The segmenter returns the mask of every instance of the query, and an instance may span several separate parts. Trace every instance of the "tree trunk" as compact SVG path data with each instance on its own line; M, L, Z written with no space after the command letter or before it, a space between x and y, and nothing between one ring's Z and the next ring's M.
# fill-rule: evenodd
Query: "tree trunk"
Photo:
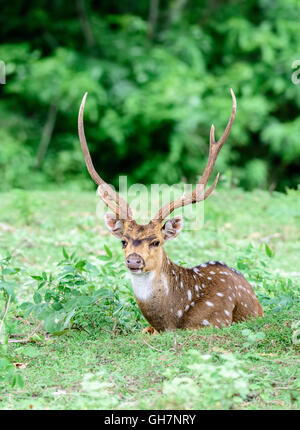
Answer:
M57 104L51 104L49 108L48 113L47 120L44 126L42 133L42 135L38 149L37 154L35 167L38 169L40 168L46 155L49 144L52 137L53 132L56 120L58 109L58 108Z
M148 35L149 39L153 39L155 35L159 10L159 0L151 0L150 3L149 15L148 22Z

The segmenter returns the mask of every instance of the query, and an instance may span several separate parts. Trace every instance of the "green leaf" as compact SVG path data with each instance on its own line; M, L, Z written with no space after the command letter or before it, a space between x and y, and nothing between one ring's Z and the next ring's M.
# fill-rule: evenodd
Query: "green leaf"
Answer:
M269 245L265 243L265 251L268 256L268 257L272 258L274 255L274 251L272 251L272 249L268 246Z
M16 374L14 374L11 379L11 387L13 388L16 384Z
M21 270L18 268L4 268L3 271L3 275L12 275L17 273Z
M12 282L0 281L0 288L4 289L8 295L10 295L12 300L16 299L15 298L14 288L16 285L16 283Z
M101 255L96 257L98 258L98 259L102 261L110 261L111 259L112 258L106 255Z
M21 388L25 387L24 386L24 381L23 377L20 373L16 373L15 376L15 381L16 385L17 385Z
M95 275L98 276L100 272L99 272L98 268L94 265L88 262L86 262L86 266L85 268L87 272L91 272L90 273Z
M35 306L33 303L29 302L25 302L21 304L20 307L21 310L25 311L25 316L29 315L30 311L31 313Z
M32 279L39 281L42 281L44 279L40 276L34 275L30 275Z
M53 302L52 308L56 311L58 311L62 309L63 307L61 303L59 302L55 302L54 304Z
M68 313L63 326L63 329L67 328L68 325L73 315L75 314L76 308L75 308L70 312Z
M64 258L68 260L69 258L69 256L67 252L63 246L62 251L64 257L66 257Z
M112 253L110 249L109 249L107 245L104 245L104 248L109 258L112 258Z
M38 289L41 289L45 284L46 286L46 282L44 281L40 283L38 287Z
M63 320L62 322L64 315L62 314L58 314L57 312L53 312L46 317L44 321L44 326L45 330L51 333L58 332L56 331L61 331L63 327Z
M84 260L80 260L80 261L76 263L75 268L80 271L82 271L86 264L86 261Z
M37 291L33 296L34 303L37 304L41 303L42 301L42 297Z

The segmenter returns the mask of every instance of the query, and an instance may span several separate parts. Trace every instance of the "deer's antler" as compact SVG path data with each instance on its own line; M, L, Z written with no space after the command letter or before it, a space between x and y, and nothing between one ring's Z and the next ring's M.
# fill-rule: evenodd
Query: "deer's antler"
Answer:
M94 167L91 158L88 148L85 136L83 122L83 117L84 109L87 93L85 93L80 106L78 120L78 130L81 147L84 155L86 165L91 177L98 186L98 193L108 207L116 214L117 218L127 220L132 220L132 212L128 204L119 194L115 192L113 188L109 185L99 176Z
M161 207L154 219L163 220L176 209L187 205L196 203L205 200L212 192L215 188L219 178L219 172L213 184L204 192L205 188L214 168L217 157L230 132L236 113L236 99L233 91L231 88L231 92L233 103L231 115L225 130L218 142L215 142L214 125L211 126L210 135L210 142L209 159L202 176L192 193L187 196L182 196L178 199Z

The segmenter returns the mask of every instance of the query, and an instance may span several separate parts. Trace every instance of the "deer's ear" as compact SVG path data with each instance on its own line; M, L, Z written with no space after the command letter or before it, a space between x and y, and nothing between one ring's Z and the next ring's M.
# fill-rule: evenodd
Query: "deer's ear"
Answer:
M183 225L183 219L181 216L177 216L167 221L166 222L162 228L162 231L164 236L164 240L171 240L177 237L181 230Z
M122 221L118 219L117 219L115 215L111 213L106 213L104 217L104 218L106 225L113 235L119 238L120 238L123 236L124 230L124 225Z

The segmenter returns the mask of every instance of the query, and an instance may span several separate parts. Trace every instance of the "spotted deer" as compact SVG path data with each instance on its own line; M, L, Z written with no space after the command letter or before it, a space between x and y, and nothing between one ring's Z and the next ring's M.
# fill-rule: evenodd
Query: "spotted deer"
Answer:
M98 186L98 194L113 212L105 214L105 221L108 228L113 235L121 240L125 256L125 261L131 277L133 289L137 303L146 319L154 329L158 331L180 329L196 329L207 326L220 327L224 326L253 317L263 316L263 310L251 286L240 272L219 261L209 261L191 268L180 267L169 259L163 247L164 242L176 238L182 229L183 220L180 215L163 222L175 209L204 200L210 195L215 188L219 177L219 173L213 183L205 192L197 193L197 187L205 189L214 167L217 157L231 130L236 111L236 98L231 89L233 103L231 115L225 130L220 139L216 143L213 124L210 133L210 147L208 161L203 174L193 192L161 207L155 217L146 225L139 225L133 218L132 210L126 201L107 184L97 173L94 168L87 145L83 124L83 115L87 92L84 96L79 110L78 125L79 137L87 168L92 178Z

